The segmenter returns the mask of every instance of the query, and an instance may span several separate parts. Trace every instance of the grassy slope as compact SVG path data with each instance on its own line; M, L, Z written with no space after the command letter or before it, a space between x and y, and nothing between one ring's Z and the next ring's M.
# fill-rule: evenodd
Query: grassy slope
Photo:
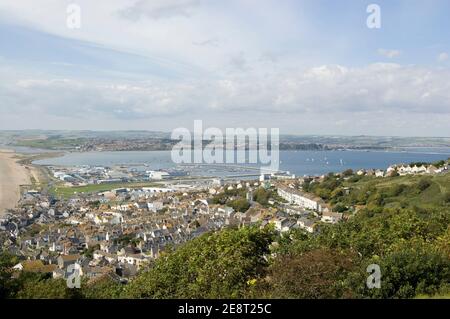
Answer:
M431 185L425 190L419 193L414 187L408 188L398 196L392 197L388 197L386 200L386 206L391 207L397 207L401 205L401 203L406 203L410 206L414 206L426 208L443 206L443 202L442 202L444 194L450 192L450 173L446 173L448 174L424 176L402 176L385 178L365 177L355 183L346 182L345 185L352 188L361 189L370 186L374 187L378 190L387 190L397 184L401 184L409 186L415 186L421 178L429 178Z

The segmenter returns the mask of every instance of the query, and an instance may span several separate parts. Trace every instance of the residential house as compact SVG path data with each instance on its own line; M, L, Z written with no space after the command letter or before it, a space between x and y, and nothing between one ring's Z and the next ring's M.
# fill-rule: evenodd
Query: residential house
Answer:
M385 175L384 171L383 170L379 170L379 169L375 171L375 176L378 177L384 177Z
M295 224L295 222L287 218L277 218L273 221L275 225L275 229L280 232L285 232L290 230Z
M324 207L323 201L319 198L309 194L301 192L293 188L282 187L278 187L277 191L278 195L289 202L297 205L303 208L317 211L321 212Z
M93 258L96 260L104 259L110 263L112 263L116 261L117 259L117 255L105 252L100 250L96 250L93 254Z
M298 226L303 229L310 233L314 233L315 229L315 222L311 220L304 217L302 217L297 220L297 222Z
M341 219L342 221L343 213L337 213L329 211L323 213L322 216L321 220L322 222L333 223L333 224L339 222Z
M79 262L81 257L79 254L75 254L73 255L60 255L57 260L58 264L58 267L61 269L67 269L68 266Z

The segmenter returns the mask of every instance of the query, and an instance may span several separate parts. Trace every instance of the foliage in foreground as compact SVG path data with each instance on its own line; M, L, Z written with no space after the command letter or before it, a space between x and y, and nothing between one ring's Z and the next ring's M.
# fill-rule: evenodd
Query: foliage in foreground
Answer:
M253 228L229 229L216 233L205 235L188 243L174 252L157 260L154 266L148 271L143 273L126 287L125 297L133 298L240 298L245 296L246 287L263 276L268 263L264 257L269 253L269 246L274 238L274 232L268 228L261 230L252 226Z
M4 255L0 256L0 297L5 298L433 298L450 296L450 208L442 193L447 195L450 175L431 179L397 177L378 181L366 180L351 182L353 189L348 198L335 189L342 187L338 182L329 192L345 205L364 200L365 206L345 222L334 225L321 225L319 234L311 235L299 230L276 236L271 228L248 227L237 229L227 229L199 237L160 257L151 268L141 273L127 285L122 285L106 278L91 285L84 281L80 290L67 289L63 280L54 280L43 275L23 273L17 278L11 278L10 267L18 262L16 257ZM381 269L381 289L368 289L366 285L367 274L366 269L369 264L378 264ZM392 205L395 198L407 204ZM326 182L333 184L331 177Z

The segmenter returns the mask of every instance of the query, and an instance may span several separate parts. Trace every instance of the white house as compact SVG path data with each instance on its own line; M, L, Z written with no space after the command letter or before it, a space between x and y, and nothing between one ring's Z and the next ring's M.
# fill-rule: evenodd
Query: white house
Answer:
M125 212L129 210L130 210L130 205L128 204L120 204L122 205L112 206L111 209L117 211Z
M159 201L153 201L155 202L147 203L148 210L154 212L156 212L163 209L164 205L163 202Z
M123 222L123 216L121 213L113 212L105 212L95 215L95 216L93 220L95 224L106 224L115 225L119 224Z
M342 219L343 215L342 213L328 212L324 212L321 219L322 222L333 223L333 224L338 222Z
M312 221L308 219L304 218L299 218L301 219L298 219L297 223L299 226L301 228L305 230L310 233L314 233L315 229L315 223Z
M360 176L365 175L366 171L362 169L361 169L357 171L357 175Z
M384 171L382 170L376 170L375 172L375 176L378 177L384 177Z
M114 262L117 258L117 256L103 251L97 250L93 252L93 257L95 260L99 260L103 258L109 262L110 263Z
M148 261L142 254L126 254L124 255L119 255L118 257L118 261L122 263L126 263L131 265L135 265L139 268Z
M281 232L285 232L290 230L295 224L295 222L293 222L286 218L278 218L274 220L275 228L277 231Z
M323 210L324 206L321 199L315 197L308 194L306 194L294 189L282 187L279 187L277 190L278 195L289 202L297 205L303 208L314 210L321 212Z

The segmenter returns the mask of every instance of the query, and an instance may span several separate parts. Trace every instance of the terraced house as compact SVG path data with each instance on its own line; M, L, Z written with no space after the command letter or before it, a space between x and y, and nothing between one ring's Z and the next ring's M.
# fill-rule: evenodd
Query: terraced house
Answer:
M280 185L277 190L278 195L282 198L286 200L290 203L297 205L303 208L313 210L319 212L324 212L327 208L323 200L310 194L307 194L293 188L285 187Z

